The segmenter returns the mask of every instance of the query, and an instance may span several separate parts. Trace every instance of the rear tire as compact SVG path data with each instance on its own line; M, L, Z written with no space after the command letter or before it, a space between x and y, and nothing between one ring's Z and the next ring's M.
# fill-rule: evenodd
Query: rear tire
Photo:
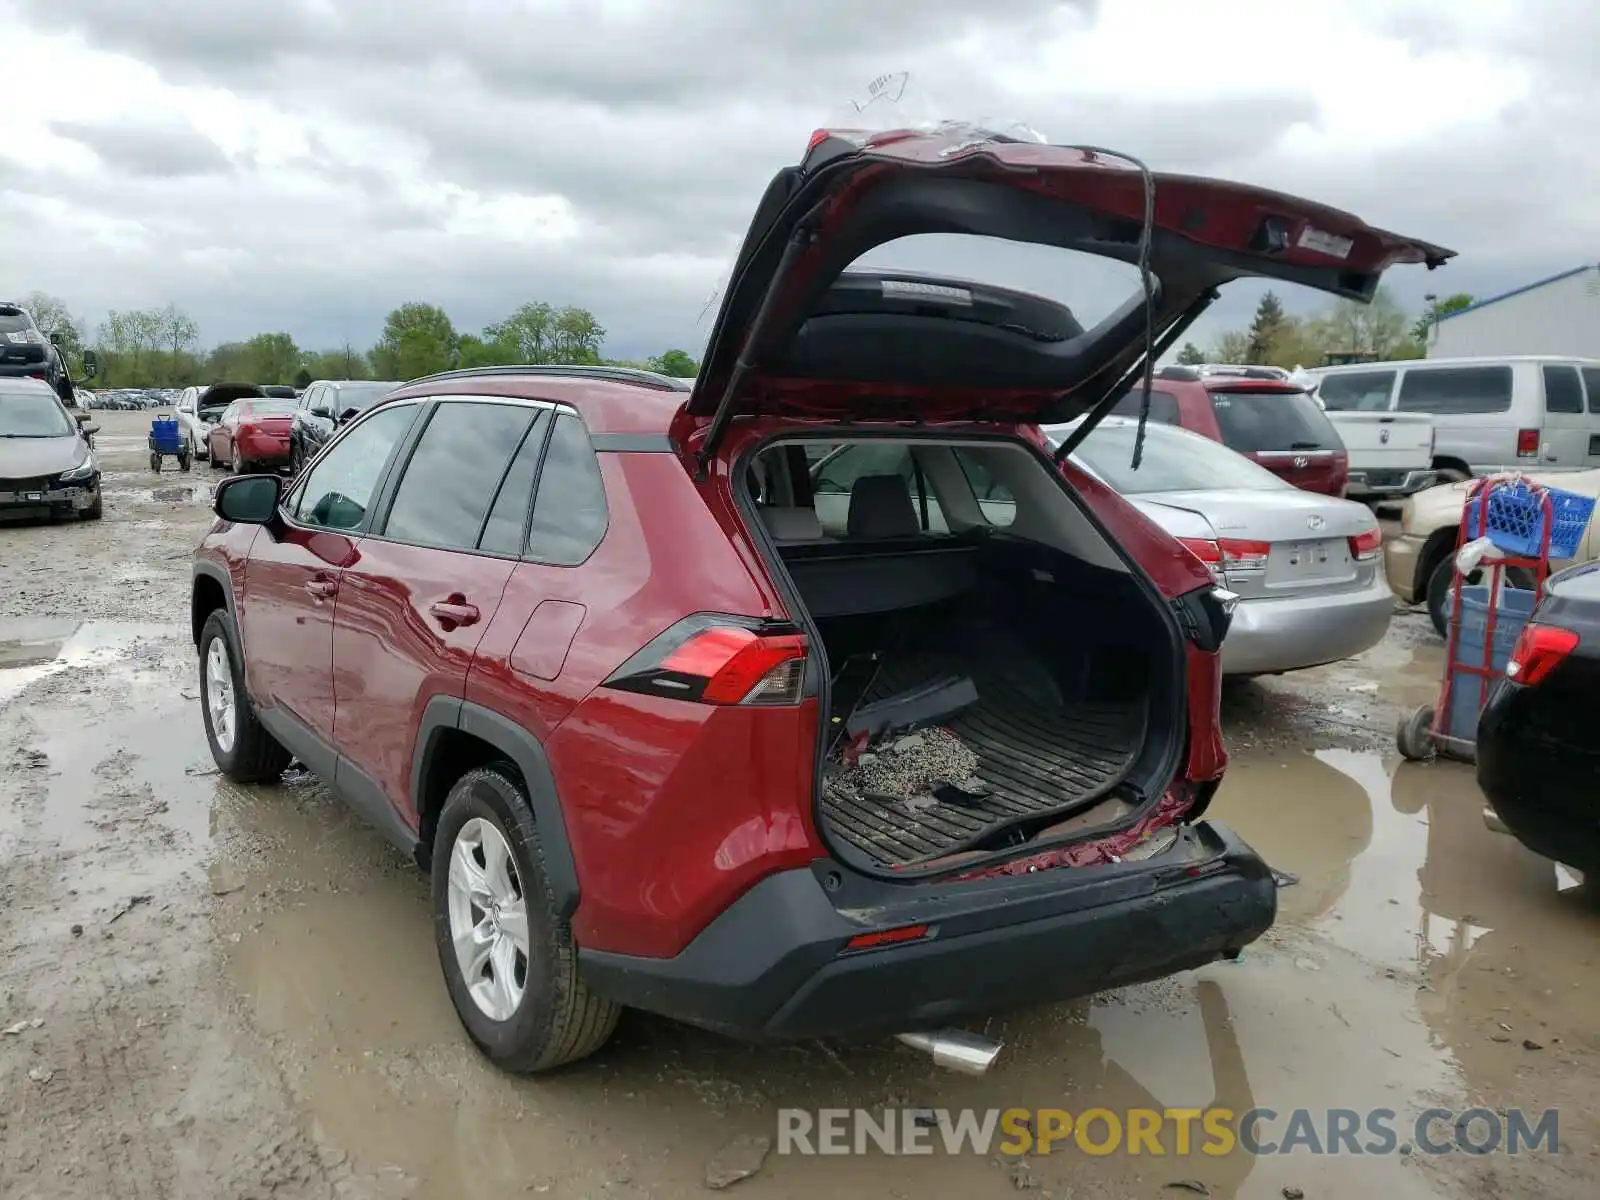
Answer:
M610 1039L621 1011L618 1005L590 994L580 974L569 927L557 917L544 867L540 835L525 791L509 769L493 766L470 770L452 787L441 813L434 842L431 883L437 948L447 988L468 1036L493 1063L508 1071L527 1074L546 1071L591 1055ZM457 948L458 937L473 970L470 981ZM520 924L525 933L519 946L514 932ZM509 869L493 867L504 858Z
M234 625L226 609L213 610L203 626L199 645L201 705L206 736L216 765L224 776L237 783L259 783L276 781L290 762L291 754L262 727L248 699Z
M84 510L80 515L80 519L87 520L100 520L103 515L103 497L97 492L94 500L90 507Z

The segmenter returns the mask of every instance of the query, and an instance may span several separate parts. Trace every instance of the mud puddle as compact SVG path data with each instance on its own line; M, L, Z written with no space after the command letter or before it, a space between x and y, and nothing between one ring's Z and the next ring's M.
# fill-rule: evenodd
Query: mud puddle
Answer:
M1584 889L1483 825L1470 772L1449 766L1395 768L1375 753L1335 750L1236 759L1214 811L1298 882L1281 890L1280 924L1241 961L1071 1004L991 1019L984 1031L1007 1042L998 1066L982 1080L954 1077L894 1043L749 1047L650 1017L626 1015L614 1045L576 1069L541 1081L509 1078L488 1067L462 1036L439 979L424 879L311 783L284 790L242 791L222 812L241 842L264 848L222 914L228 977L250 1024L266 1038L308 1115L362 1176L435 1195L686 1195L699 1192L705 1164L735 1133L773 1134L781 1107L1140 1108L1389 1109L1412 1116L1433 1105L1551 1106L1552 1088L1530 1082L1540 1067L1589 1068L1586 1004L1600 976L1571 946L1594 935L1594 909ZM987 1158L772 1157L740 1194L785 1197L827 1188L842 1195L969 1196L1028 1190L1081 1197L1176 1194L1166 1184L1197 1179L1215 1196L1274 1197L1296 1187L1311 1195L1450 1196L1498 1171L1537 1181L1547 1164L1426 1161L1419 1158L1176 1156L1088 1158L1076 1150L999 1165ZM1563 1120L1562 1139L1586 1145L1594 1131L1577 1108ZM1525 972L1544 982L1533 997L1516 982ZM1555 1054L1522 1048L1536 1034ZM1591 1087L1580 1073L1572 1096Z
M212 486L208 484L186 484L157 486L144 488L126 487L110 487L103 490L107 500L124 500L145 504L191 504L209 506L212 499Z

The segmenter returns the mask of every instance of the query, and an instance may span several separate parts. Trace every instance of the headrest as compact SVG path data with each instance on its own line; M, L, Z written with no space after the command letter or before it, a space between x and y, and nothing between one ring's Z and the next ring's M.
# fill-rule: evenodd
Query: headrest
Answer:
M913 537L922 533L921 525L906 482L899 474L859 476L852 487L847 518L847 532L850 537L867 539Z
M775 541L784 542L819 540L824 536L822 525L814 509L797 507L761 507L760 512L769 532Z

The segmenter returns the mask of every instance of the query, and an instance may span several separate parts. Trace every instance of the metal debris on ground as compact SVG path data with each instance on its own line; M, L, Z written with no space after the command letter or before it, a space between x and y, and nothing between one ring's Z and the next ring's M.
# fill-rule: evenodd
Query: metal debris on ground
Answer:
M146 894L139 894L131 897L121 905L107 920L108 925L115 922L125 915L135 907L152 901L153 896Z
M829 785L853 796L883 797L904 803L913 808L926 807L939 801L942 787L952 787L960 794L980 796L988 790L975 774L980 761L952 730L939 726L897 738L860 755L853 767L838 774Z

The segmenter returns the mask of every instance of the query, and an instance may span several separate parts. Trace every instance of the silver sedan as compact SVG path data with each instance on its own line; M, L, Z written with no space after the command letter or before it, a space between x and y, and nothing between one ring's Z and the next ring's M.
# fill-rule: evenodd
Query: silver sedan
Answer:
M1221 653L1225 675L1253 675L1281 673L1349 658L1383 639L1395 605L1381 567L1381 532L1374 514L1362 504L1297 489L1222 444L1175 427L1149 423L1140 469L1131 466L1137 422L1109 417L1074 450L1073 461L1120 493L1203 560L1222 584L1241 597ZM1044 431L1058 445L1072 427L1058 425Z

